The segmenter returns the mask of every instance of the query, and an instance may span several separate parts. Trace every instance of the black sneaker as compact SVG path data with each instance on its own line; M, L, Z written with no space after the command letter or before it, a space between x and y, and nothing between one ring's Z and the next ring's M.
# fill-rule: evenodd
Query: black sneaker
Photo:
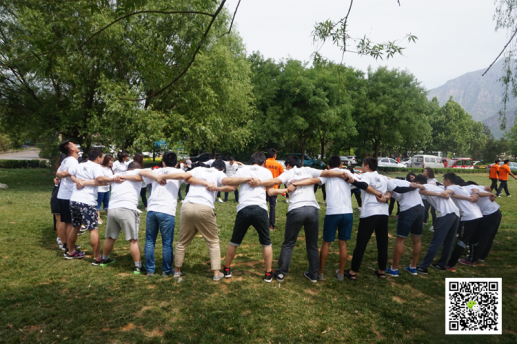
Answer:
M284 276L285 278L284 274L279 274L275 275L275 277L276 278L278 282L283 282L284 280Z
M100 265L102 261L102 257L100 258L98 259L100 260L98 260L94 258L92 262L93 267L94 266L98 266Z
M268 283L270 283L272 281L273 277L273 270L269 271L271 272L266 272L265 274L264 281Z
M231 278L232 276L232 272L230 267L228 267L224 266L223 269L223 273L225 278Z
M431 268L432 267L441 271L446 271L445 267L441 266L437 264L431 264Z
M86 253L78 251L74 251L72 254L68 253L68 252L64 254L65 259L69 260L74 259L83 259Z
M116 262L116 260L111 258L112 257L108 257L108 259L104 260L103 259L100 265L102 267L103 267L107 266Z
M420 274L427 275L428 273L428 269L426 268L418 267L417 270L418 274Z
M304 272L304 277L310 281L314 283L317 283L317 279L315 279L311 278L308 274L308 272Z

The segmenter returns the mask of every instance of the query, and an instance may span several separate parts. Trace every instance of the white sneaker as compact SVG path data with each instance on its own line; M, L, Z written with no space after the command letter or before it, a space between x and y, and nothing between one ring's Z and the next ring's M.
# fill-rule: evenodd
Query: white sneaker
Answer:
M218 281L224 278L224 274L223 275L222 273L218 275L214 275L213 278L214 281Z
M180 278L182 275L181 271L179 272L174 272L174 277L176 278Z
M506 196L509 198L512 196L510 195Z
M99 218L98 220L98 224L103 224L103 221Z
M363 209L360 207L358 207L357 210L360 211Z
M218 198L218 202L223 203L224 203L222 199L220 198Z
M428 229L432 232L434 232L434 226L432 226Z
M61 247L62 243L62 242L60 238L58 237L56 241L57 241L58 245L60 245Z
M181 200L180 203L184 203L184 200Z
M324 205L326 205L326 202L324 201L321 203Z
M286 203L289 203L289 201L290 200L286 199Z

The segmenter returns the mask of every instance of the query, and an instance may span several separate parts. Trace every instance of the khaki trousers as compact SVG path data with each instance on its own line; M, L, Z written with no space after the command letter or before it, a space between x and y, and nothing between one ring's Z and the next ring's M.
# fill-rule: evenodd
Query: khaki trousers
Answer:
M176 267L181 267L183 263L186 249L194 238L199 231L207 243L209 252L212 270L221 270L221 258L219 240L215 213L213 208L203 205L185 202L181 208L179 237L175 250L174 261Z

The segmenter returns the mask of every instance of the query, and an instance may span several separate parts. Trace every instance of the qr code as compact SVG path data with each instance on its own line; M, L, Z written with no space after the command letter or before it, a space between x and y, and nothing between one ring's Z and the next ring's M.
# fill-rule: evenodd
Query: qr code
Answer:
M446 278L446 334L502 334L502 278L487 278L483 279L473 278Z

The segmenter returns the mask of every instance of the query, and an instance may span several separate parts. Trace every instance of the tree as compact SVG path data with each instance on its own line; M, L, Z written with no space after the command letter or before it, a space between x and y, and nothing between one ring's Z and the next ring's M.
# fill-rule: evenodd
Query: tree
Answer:
M375 158L382 146L400 146L404 144L404 137L413 142L430 130L425 114L427 101L424 89L412 74L406 71L401 71L396 69L390 70L386 67L379 67L375 72L369 67L365 89L365 101L357 105L361 106L354 113L354 119L357 124L357 130L359 134L359 139L371 143Z
M517 158L517 123L515 123L510 130L506 132L504 137L508 140L508 145L507 147L511 155L515 158Z

